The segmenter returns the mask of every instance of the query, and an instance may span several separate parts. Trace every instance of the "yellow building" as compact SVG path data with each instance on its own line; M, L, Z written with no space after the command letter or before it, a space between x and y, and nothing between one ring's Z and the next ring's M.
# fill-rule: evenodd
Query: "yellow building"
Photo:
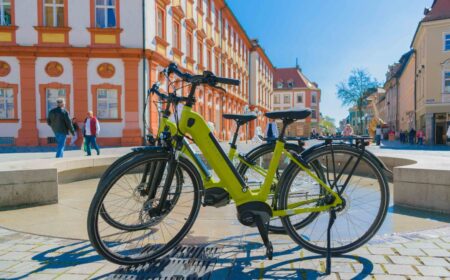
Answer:
M428 143L435 144L441 144L445 143L447 130L450 123L450 1L446 0L435 0L432 5L431 9L425 11L425 16L419 24L413 39L411 46L415 51L415 95L415 111L416 129L424 129L425 135Z

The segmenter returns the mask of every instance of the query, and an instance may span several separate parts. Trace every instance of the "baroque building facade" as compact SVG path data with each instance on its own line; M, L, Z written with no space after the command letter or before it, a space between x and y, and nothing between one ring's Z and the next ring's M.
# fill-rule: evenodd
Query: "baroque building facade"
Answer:
M225 86L226 93L206 86L198 90L196 108L208 121L214 124L214 133L220 139L230 139L233 122L221 119L223 113L241 113L251 106L263 113L270 109L270 97L265 97L264 101L257 98L251 104L250 82L252 75L263 78L265 94L272 93L273 66L261 47L254 45L224 0L0 0L0 145L34 146L51 144L54 140L52 131L45 122L48 111L54 106L58 97L65 97L67 110L82 124L87 111L92 110L103 125L99 139L100 145L141 145L144 133L156 133L158 121L158 112L152 102L157 100L152 96L147 114L148 130L142 119L147 87L156 81L160 70L174 60L183 71L197 74L209 69L217 75L242 80L239 87ZM250 64L252 53L260 57L265 66L252 74ZM261 113L259 120L262 126L266 121ZM188 88L184 87L179 93L187 94ZM243 137L252 137L246 132Z

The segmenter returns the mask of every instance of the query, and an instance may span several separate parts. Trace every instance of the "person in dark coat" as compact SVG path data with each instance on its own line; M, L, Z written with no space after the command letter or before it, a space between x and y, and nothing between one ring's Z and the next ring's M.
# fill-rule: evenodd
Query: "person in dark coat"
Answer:
M65 145L67 136L69 132L74 136L74 130L71 119L70 120L69 114L65 108L65 100L61 98L58 98L56 104L57 102L57 107L51 110L48 115L47 119L47 123L52 129L55 135L57 146L56 158L62 158L64 153Z

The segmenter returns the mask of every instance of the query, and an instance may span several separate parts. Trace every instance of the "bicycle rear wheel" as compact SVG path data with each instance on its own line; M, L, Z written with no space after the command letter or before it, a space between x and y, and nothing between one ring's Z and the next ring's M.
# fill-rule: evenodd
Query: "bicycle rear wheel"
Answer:
M384 171L374 160L364 152L360 158L361 150L348 145L328 145L308 155L305 159L309 164L314 164L321 167L323 173L326 177L326 182L329 186L333 186L333 191L341 191L344 204L337 211L337 217L331 231L331 249L332 255L339 255L356 249L368 241L379 229L385 218L389 202L389 187ZM329 218L328 211L320 212L314 220L306 226L298 229L293 226L306 214L282 217L282 222L291 238L306 249L316 253L326 254L326 235ZM282 177L280 184L280 195L279 199L280 209L287 209L289 204L300 201L295 194L303 188L301 170L296 164L292 163L286 170ZM324 197L322 204L326 204Z
M172 180L166 189L164 183L171 167L169 163L170 153L149 153L136 157L116 168L111 176L105 180L104 185L96 193L91 204L88 215L88 232L90 241L97 252L110 261L118 264L129 265L135 265L150 261L163 255L169 251L181 241L191 228L198 214L201 202L200 193L202 186L200 177L194 166L186 159L180 158ZM164 174L155 191L154 197L136 196L135 190L141 183L144 172L141 172L149 165L165 166L159 170ZM126 230L112 226L109 222L104 220L101 213L105 208L112 220L128 225L134 225L145 224L133 230ZM165 189L168 192L167 198L160 208L158 207ZM182 183L176 179L178 172L182 174Z

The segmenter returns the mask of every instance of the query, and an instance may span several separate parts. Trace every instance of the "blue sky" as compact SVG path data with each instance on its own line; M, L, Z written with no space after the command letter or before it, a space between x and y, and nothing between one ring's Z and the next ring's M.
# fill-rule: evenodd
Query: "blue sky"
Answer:
M346 80L352 68L363 68L367 70L380 82L384 82L388 65L398 61L401 55L409 50L411 41L418 23L423 16L423 8L431 6L433 0L228 0L227 2L246 31L250 38L258 38L273 64L278 67L295 67L295 60L298 56L300 67L309 79L317 82L322 90L321 110L324 114L334 117L337 121L347 116L347 108L342 107L336 96L336 83Z

